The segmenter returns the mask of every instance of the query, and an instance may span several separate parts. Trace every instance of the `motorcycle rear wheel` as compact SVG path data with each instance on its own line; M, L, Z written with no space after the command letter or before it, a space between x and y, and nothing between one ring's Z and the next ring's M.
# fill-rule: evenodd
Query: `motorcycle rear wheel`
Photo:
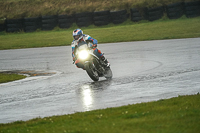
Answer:
M110 78L111 80L113 75L111 69L109 68L107 68L105 74L104 72L104 77L109 80Z

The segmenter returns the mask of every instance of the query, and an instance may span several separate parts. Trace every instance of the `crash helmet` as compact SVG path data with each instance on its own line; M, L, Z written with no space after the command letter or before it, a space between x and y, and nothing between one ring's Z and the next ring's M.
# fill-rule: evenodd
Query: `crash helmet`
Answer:
M74 40L80 40L83 36L83 31L80 29L75 29L73 32L73 36Z

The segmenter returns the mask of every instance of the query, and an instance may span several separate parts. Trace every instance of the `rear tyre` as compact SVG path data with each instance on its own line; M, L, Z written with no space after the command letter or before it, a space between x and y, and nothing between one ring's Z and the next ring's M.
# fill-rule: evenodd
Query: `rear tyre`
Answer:
M85 67L86 71L90 78L94 81L98 81L99 79L99 78L98 74L96 70L94 70L95 68L92 64L89 64L85 65Z
M111 80L113 75L111 69L109 68L107 68L105 74L104 72L104 77L109 80L110 78Z

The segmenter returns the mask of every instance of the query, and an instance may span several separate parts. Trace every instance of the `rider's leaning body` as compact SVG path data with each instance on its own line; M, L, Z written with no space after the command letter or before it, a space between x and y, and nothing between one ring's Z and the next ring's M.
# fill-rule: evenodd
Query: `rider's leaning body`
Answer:
M93 50L95 55L104 61L107 65L108 68L110 65L103 55L101 51L98 48L97 50L97 45L98 41L90 36L82 33L84 32L80 29L75 29L73 32L73 37L74 39L71 44L72 50L72 54L73 60L78 68L80 68L84 69L84 65L83 64L80 60L75 58L74 49L75 51L75 46L78 46L79 48L79 44L81 44L83 42L90 42L93 44L90 46Z

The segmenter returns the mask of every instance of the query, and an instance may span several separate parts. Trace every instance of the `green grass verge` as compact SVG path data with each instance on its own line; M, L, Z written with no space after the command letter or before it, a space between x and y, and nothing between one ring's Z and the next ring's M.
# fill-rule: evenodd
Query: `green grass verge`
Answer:
M98 27L91 25L92 26L82 28L85 34L88 34L99 41L99 43L121 42L132 41L155 40L168 39L185 38L189 38L200 37L200 17L192 18L186 18L184 15L182 18L174 20L166 19L165 17L162 19L157 21L151 22L144 21L137 23L131 22L133 21L128 20L122 24L118 25L110 24L106 26ZM0 38L1 41L0 46L0 50L8 49L25 48L42 47L55 46L59 46L70 45L73 39L72 36L72 30L79 27L74 24L71 28L67 29L62 29L56 28L52 31L41 31L30 33L22 33L24 32L16 33L10 33L0 32Z
M0 73L0 83L4 83L13 81L18 80L25 78L27 77L23 75L14 74Z
M125 106L120 107L97 110L86 112L80 112L73 114L60 116L56 116L43 118L37 118L26 122L20 121L8 124L0 124L0 129L1 133L15 133L19 132L42 133L46 132L51 133L55 132L58 133L66 133L64 132L73 133L132 133L136 132L145 133L199 133L200 129L200 96L198 93L197 95L187 96L181 96L165 100L161 100L154 102L144 103Z

